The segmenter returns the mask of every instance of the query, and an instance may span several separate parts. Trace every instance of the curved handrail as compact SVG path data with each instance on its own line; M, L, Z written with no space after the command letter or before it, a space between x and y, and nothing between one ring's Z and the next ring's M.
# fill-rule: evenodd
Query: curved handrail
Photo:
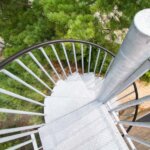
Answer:
M112 56L115 57L115 55L110 51L103 47L98 45L99 44L94 44L94 43L81 40L76 40L70 39L68 40L59 40L49 41L38 44L31 46L28 48L26 48L20 51L6 59L1 62L0 63L0 69L1 69L7 64L11 62L20 56L34 49L50 44L55 44L63 42L74 42L79 43L77 42L85 44L89 44L98 48L100 48L107 52Z

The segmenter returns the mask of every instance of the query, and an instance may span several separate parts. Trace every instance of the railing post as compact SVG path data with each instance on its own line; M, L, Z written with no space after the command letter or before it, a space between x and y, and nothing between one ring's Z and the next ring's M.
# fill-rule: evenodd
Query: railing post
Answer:
M33 134L32 132L31 137L34 150L38 150L38 147L37 142L35 136L34 132Z
M102 86L98 96L99 101L103 102L104 103L111 99L113 97L109 96L120 86L124 87L123 86L125 81L142 65L150 56L150 9L144 9L136 14L134 18L133 22L127 34L125 39L122 44L118 53L114 60L114 61L108 73L105 78Z

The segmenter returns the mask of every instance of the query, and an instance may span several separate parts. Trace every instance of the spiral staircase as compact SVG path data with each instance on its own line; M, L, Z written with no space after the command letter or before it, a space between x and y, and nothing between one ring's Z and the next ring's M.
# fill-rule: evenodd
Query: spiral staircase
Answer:
M150 69L150 64L149 55L128 77L128 78L119 84L119 88L114 89L110 94L106 91L110 89L119 79L116 74L109 86L107 82L116 65L116 61L120 59L119 52L115 58L113 53L106 49L96 44L89 42L78 40L57 40L55 41L51 41L32 46L19 52L0 63L0 75L6 78L6 85L10 78L12 80L10 81L7 88L3 88L3 86L0 82L0 94L11 98L15 101L20 101L22 105L29 103L39 108L38 110L28 111L26 107L22 110L1 107L0 112L2 114L25 116L29 116L34 119L36 117L41 118L42 123L36 123L25 126L17 126L17 124L13 127L4 128L0 130L0 141L1 145L16 141L13 146L8 144L7 150L24 149L29 145L31 146L26 149L32 149L36 150L40 149L49 150L127 150L131 149L134 150L138 149L137 143L141 144L148 148L150 146L150 142L135 135L130 135L131 129L135 127L150 128L150 123L136 121L138 113L138 105L150 101L150 97L149 95L139 98L136 84L136 80ZM24 91L18 89L27 89L36 96L40 100L32 98ZM14 80L17 83L18 91L13 89ZM37 69L32 70L30 65L31 61L35 65ZM37 88L32 81L32 79L36 80ZM20 67L23 72L16 72ZM5 122L6 126L9 120L6 120ZM106 82L108 86L105 88Z

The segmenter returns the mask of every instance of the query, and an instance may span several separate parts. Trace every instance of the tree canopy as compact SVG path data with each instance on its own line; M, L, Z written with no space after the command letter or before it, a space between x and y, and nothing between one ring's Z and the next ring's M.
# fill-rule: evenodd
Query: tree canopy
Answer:
M37 43L49 40L58 39L67 39L69 38L86 40L101 44L109 49L116 51L119 47L119 44L114 43L116 36L114 33L114 30L121 30L124 28L128 28L130 25L134 15L139 10L150 6L149 0L140 1L140 0L135 1L135 0L128 1L122 0L123 1L115 0L111 1L111 0L106 1L102 0L71 0L35 0L31 1L27 0L19 0L21 1L13 0L0 0L0 36L4 39L6 46L4 52L5 58L24 48ZM116 11L120 12L120 16L115 16L114 7ZM95 15L99 12L99 17ZM107 16L109 16L109 21L107 21ZM109 41L108 42L107 37L109 37Z

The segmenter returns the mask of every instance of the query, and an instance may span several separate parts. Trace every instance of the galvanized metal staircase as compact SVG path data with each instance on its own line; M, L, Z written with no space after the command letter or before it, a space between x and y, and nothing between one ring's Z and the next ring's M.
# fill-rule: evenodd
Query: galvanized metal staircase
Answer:
M48 114L45 118L46 125L40 128L39 127L39 132L42 142L43 148L47 150L54 149L63 149L67 150L74 149L112 149L110 148L117 149L128 149L121 135L115 125L112 118L108 112L107 106L98 102L95 98L97 94L96 91L97 87L96 84L98 79L99 81L98 85L102 83L102 79L95 77L92 73L80 75L76 73L71 74L66 80L62 81L58 81L55 87L51 96L45 99L45 114Z
M135 81L150 69L150 53L145 43L141 42L140 48L143 48L143 53L139 52L136 56L136 60L134 55L138 47L137 42L139 38L148 40L150 39L149 35L140 36L142 31L135 29L135 23L131 28L123 45L115 59L113 53L102 47L94 43L78 40L61 40L51 41L32 46L21 51L0 63L0 75L4 75L6 80L11 79L17 81L20 88L25 87L39 96L36 97L43 97L42 101L36 100L27 95L24 96L10 88L4 89L2 84L0 82L0 93L19 101L33 104L40 108L39 112L34 111L29 111L7 108L0 108L0 113L19 115L27 115L33 117L37 116L43 118L43 123L24 126L18 126L0 130L0 143L3 144L20 139L20 143L14 144L14 146L8 147L9 150L20 149L32 144L34 150L42 149L47 150L100 150L126 150L130 149L135 150L136 148L135 141L146 146L146 147L150 147L150 142L135 136L131 136L129 131L134 127L150 128L150 122L137 122L136 119L138 112L138 105L145 102L150 101L150 96L148 95L139 99ZM14 69L14 65L20 67L29 74L22 77L20 77L21 72L17 73L17 67ZM39 87L35 87L32 81L27 81L27 76L35 79L40 86L42 86L42 91ZM32 70L30 66L31 61L34 63L38 71ZM134 45L129 42L131 35L136 35L135 40L133 40ZM134 97L132 100L128 99L129 94ZM125 95L121 96L124 91L129 91ZM141 58L137 63L133 63L133 60L136 61ZM40 69L41 75L37 76ZM35 137L39 133L40 138ZM122 113L124 109L127 114ZM84 59L88 57L88 62ZM28 62L24 60L29 60L32 60ZM22 91L23 94L26 92Z

